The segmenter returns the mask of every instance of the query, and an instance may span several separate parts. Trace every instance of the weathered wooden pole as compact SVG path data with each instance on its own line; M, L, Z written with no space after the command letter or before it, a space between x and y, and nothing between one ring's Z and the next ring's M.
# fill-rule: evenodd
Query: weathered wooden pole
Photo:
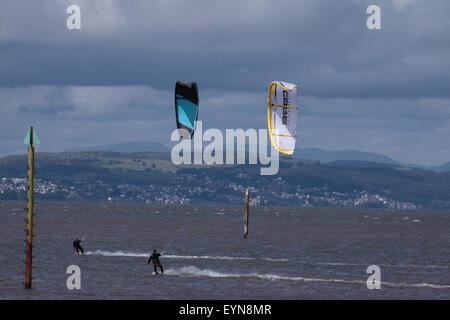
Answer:
M28 172L27 176L28 180L27 189L27 226L26 233L27 231L26 244L26 260L25 283L25 288L30 290L32 282L32 259L33 237L33 213L34 205L33 201L34 185L34 142L39 143L39 140L35 134L34 135L33 127L31 127L24 141L24 144L28 144Z
M244 239L246 239L248 234L249 213L249 191L247 188L246 191L245 207L244 214Z

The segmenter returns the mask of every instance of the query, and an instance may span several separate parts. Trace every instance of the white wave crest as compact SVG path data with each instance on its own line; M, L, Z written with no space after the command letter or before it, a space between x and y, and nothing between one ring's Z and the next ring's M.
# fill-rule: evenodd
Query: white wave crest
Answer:
M207 256L187 255L163 255L164 258L175 259L196 259L219 260L254 260L277 261L288 261L288 259L262 258L248 257L241 257L219 256L211 256L205 255ZM122 257L149 257L151 253L138 253L119 251L111 251L97 250L95 251L88 251L84 254L89 255L105 256Z
M268 258L246 257L217 256L201 255L168 255L164 254L163 257L170 259L192 259L199 260L197 259L214 260L248 260L280 262L290 261L289 259L277 258ZM87 251L84 255L108 256L117 257L149 257L151 253L140 253L120 251L112 251L96 250L94 251ZM450 269L450 266L442 265L433 265L397 264L379 264L380 267L403 268L421 268ZM366 267L372 263L363 264L363 263L330 262L322 262L300 261L298 262L302 264L318 265L341 266L361 266Z
M100 250L97 250L93 251L88 251L83 254L88 255L103 256L120 257L149 257L151 253L136 253L120 251L108 251Z
M404 268L434 268L438 269L440 268L445 269L449 269L450 267L450 266L442 265L425 265L405 264L379 264L380 267ZM371 265L368 263L364 264L360 263L355 263L333 262L315 262L317 263L304 261L301 263L306 264L328 265L333 266L366 266Z
M184 266L186 267L167 269L164 274L185 277L202 277L225 278L255 278L263 280L276 281L292 281L315 282L327 282L349 284L353 284L366 285L366 281L358 280L349 280L329 278L328 279L322 278L310 278L298 276L286 276L271 274L263 274L253 273L245 274L220 272L208 269L200 269L194 266ZM450 285L447 285L424 283L417 284L405 283L380 282L382 286L399 287L425 287L439 289L450 288Z

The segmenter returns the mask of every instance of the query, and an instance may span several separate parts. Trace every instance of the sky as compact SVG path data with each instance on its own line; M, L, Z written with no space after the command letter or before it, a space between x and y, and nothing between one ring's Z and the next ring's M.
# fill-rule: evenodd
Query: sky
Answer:
M434 166L450 162L450 2L446 0L291 0L222 0L137 0L133 1L95 0L0 0L0 155L26 152L23 141L29 126L34 125L41 142L39 151L59 152L66 149L143 140L158 141L168 146L175 123L173 92L177 80L198 82L200 101L199 119L203 121L203 129L266 128L267 90L272 80L299 84L298 148L317 147L326 150L354 149L384 154L400 162ZM376 4L381 8L381 30L369 30L366 25L368 6ZM66 25L68 7L74 4L81 8L81 29L69 30Z

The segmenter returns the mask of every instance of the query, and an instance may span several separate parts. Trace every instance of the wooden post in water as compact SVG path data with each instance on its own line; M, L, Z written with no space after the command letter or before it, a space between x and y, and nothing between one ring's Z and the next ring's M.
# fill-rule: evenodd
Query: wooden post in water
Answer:
M244 214L244 239L246 239L248 234L249 213L249 191L247 188L246 191L245 207Z
M32 259L33 237L33 214L34 204L33 200L34 188L34 143L39 143L38 137L34 135L33 127L31 127L24 141L24 144L28 144L28 172L27 176L28 180L27 189L27 226L26 233L27 231L26 244L26 260L25 283L25 289L31 289L32 279Z

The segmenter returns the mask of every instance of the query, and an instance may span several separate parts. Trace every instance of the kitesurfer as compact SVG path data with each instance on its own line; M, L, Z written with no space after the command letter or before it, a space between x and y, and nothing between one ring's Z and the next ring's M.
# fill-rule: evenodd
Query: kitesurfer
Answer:
M158 274L157 269L157 267L159 267L161 271L161 273L165 273L163 272L163 268L159 260L159 258L161 255L161 254L156 252L156 249L153 249L153 251L149 258L148 263L149 265L151 261L153 262L154 270L155 274Z
M84 253L83 249L80 244L81 240L80 240L76 237L73 243L73 247L76 251L77 256L79 253L80 250L82 255L83 253L84 255Z

